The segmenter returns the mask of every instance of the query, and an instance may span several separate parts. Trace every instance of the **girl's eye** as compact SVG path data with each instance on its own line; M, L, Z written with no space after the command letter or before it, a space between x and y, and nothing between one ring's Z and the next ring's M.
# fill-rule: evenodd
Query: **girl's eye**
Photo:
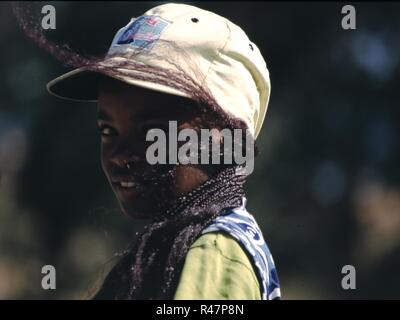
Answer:
M100 125L99 128L99 130L102 136L108 137L113 135L114 133L115 135L115 130L109 126L107 125Z

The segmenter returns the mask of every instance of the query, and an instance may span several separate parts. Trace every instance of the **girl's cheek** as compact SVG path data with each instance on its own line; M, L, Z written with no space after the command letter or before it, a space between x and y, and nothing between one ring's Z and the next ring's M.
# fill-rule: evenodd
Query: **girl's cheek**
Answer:
M109 157L109 155L108 151L106 147L102 145L101 147L100 154L100 159L102 168L104 173L108 176L108 170L107 165Z

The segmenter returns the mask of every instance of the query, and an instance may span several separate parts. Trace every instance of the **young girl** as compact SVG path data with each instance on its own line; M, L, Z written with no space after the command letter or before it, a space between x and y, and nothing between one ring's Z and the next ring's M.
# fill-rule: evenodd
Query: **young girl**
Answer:
M198 133L203 129L215 129L210 143L223 143L222 128L233 132L240 129L254 140L260 131L268 104L270 89L269 76L264 59L256 45L250 41L242 29L223 17L189 5L171 3L158 6L135 18L117 32L106 57L87 59L65 48L50 43L39 33L34 34L21 22L22 28L43 47L66 64L78 68L48 83L49 92L59 97L82 101L98 101L98 123L101 134L101 161L103 169L124 213L134 218L148 219L149 223L108 274L94 299L280 299L280 288L272 257L254 218L246 209L246 200L243 185L247 176L238 172L242 164L236 162L224 163L221 154L218 162L184 164L173 161L167 164L150 164L146 155L151 143L145 138L151 129L162 129L171 140L167 124L175 120L178 132L184 129L192 129ZM249 147L246 143L242 135L242 151ZM171 143L164 149L169 155Z

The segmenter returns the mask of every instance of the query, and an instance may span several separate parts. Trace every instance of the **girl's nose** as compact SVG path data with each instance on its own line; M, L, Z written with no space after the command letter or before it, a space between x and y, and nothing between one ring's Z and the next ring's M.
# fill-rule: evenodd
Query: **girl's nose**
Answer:
M124 145L126 146L121 146L115 150L110 158L110 161L116 165L122 168L127 168L127 166L137 163L145 161L138 151L133 148L131 147L133 146L128 146Z

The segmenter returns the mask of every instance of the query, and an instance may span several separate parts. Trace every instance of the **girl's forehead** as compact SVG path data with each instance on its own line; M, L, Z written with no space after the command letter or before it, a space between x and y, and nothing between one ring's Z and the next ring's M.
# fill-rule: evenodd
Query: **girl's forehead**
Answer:
M129 117L134 116L137 120L144 119L154 118L176 120L187 120L199 117L200 115L200 110L195 101L185 98L164 94L161 95L155 92L147 92L143 94L139 91L123 92L110 92L104 91L99 95L98 104L98 110L97 115L99 119L110 120L115 117Z
M98 99L98 106L99 110L104 110L105 113L117 111L116 109L126 107L125 112L145 114L161 117L170 117L175 118L181 116L196 116L200 114L199 103L192 99L162 92L125 83L119 80L107 77L105 77L99 82Z

